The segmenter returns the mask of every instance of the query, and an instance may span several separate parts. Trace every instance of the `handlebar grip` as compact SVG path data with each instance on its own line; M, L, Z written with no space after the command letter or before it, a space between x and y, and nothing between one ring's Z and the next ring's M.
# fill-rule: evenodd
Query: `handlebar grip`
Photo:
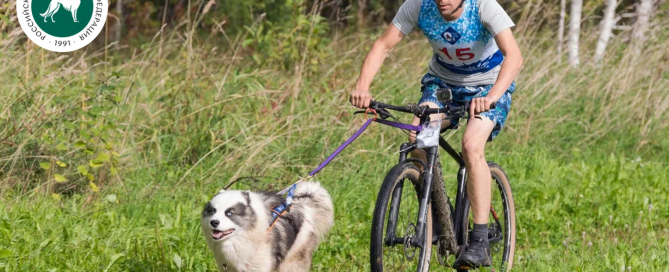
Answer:
M469 111L471 103L472 102L467 102L469 103L465 103L465 107L466 111ZM497 102L493 102L490 106L491 111L492 110L497 108L496 107Z

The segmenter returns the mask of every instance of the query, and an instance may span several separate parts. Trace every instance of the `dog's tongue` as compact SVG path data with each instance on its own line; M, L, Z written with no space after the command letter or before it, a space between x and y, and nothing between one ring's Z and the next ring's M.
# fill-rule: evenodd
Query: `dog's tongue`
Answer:
M220 239L221 238L225 235L224 232L216 230L213 230L212 233L212 237L216 239Z
M235 229L229 229L225 231L213 230L212 231L212 236L213 238L218 240L222 238L227 235L231 234L234 230Z

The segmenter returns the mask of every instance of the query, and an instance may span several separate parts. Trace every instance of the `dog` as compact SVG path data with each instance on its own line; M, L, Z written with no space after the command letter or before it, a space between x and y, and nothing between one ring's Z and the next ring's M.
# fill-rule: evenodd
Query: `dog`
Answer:
M283 203L283 199L274 192L259 192L228 190L222 190L207 203L202 213L201 226L209 249L213 252L219 271L256 272L283 271L310 271L314 250L334 223L334 211L331 198L327 191L317 182L299 182L295 188L291 209L274 222L271 209Z
M47 10L43 13L39 14L44 18L44 22L47 22L46 18L51 17L52 22L54 22L53 17L60 7L61 6L68 11L70 11L74 22L78 22L77 17L77 12L79 5L80 7L81 0L51 0Z

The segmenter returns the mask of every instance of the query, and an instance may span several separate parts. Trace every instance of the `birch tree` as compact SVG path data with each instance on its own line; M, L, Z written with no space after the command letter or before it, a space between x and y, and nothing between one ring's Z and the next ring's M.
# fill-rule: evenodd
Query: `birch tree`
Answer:
M612 33L612 29L615 23L614 16L615 18L615 12L617 5L617 0L607 0L607 4L606 8L604 12L604 16L600 24L600 33L596 48L595 54L594 58L596 63L600 62L606 50L607 45Z
M579 46L579 41L580 29L582 6L582 0L572 0L571 6L570 17L569 40L568 44L569 56L569 62L572 67L578 67L580 62L579 61L579 52L578 54Z
M559 59L558 57L558 62L561 63L563 49L564 37L564 25L566 13L566 0L561 0L559 24L558 35L558 53Z
M636 10L637 16L636 21L631 32L631 48L633 53L637 55L640 54L646 38L645 34L649 26L650 19L653 7L653 0L640 0Z
M122 4L123 6L123 1L121 0L117 0L116 3L116 11L118 15L117 22L117 27L115 35L115 40L117 43L117 47L119 46L122 34L123 13L123 9Z

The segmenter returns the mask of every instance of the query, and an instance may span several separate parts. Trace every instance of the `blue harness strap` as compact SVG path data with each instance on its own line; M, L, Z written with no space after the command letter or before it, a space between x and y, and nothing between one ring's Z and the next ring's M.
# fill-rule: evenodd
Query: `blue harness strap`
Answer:
M281 216L290 211L292 204L293 197L295 189L300 180L292 185L284 189L276 194L280 195L287 194L285 201L281 204L276 206L271 209L273 220L270 226L267 231L268 232L273 228L275 224L281 217Z
M275 220L279 217L285 212L283 211L289 212L290 210L291 205L294 193L294 191L298 183L294 183L294 184L276 194L280 195L284 195L286 190L287 191L287 195L285 201L280 205L276 206L271 210L273 213L273 219Z

